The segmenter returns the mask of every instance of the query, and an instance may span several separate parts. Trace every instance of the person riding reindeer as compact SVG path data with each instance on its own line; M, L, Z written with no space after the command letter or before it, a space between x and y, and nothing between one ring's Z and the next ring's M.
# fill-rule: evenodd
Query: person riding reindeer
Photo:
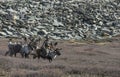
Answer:
M42 45L41 50L42 48L42 52L44 56L48 56L48 55L54 48L53 44L49 36L50 35L46 35L46 37L44 38L46 38Z
M38 49L40 44L41 38L40 36L36 36L38 37L35 36L33 37L29 37L30 42L28 43L32 46L33 50L34 50Z

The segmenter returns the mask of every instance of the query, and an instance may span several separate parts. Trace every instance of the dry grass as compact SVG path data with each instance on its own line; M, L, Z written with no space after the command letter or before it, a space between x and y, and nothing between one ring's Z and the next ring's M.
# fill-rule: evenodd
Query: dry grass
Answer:
M5 51L7 51L7 40L5 39L0 39L0 77L120 77L120 73L119 75L120 69L120 51L119 53L120 47L119 49L120 44L119 41L114 41L106 44L100 45L95 43L89 44L85 44L62 41L58 42L60 43L59 45L62 49L63 47L62 54L62 55L58 57L51 63L50 64L47 60L39 59L41 60L35 59L31 59L33 58L27 59L25 59L21 58L18 54L16 58L14 57L4 56Z

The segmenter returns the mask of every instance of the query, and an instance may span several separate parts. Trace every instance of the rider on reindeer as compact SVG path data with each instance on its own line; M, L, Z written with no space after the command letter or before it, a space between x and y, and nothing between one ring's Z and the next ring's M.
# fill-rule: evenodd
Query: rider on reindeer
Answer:
M49 36L50 35L46 35L46 37L44 38L46 38L42 45L42 47L41 47L43 51L42 51L44 56L48 56L48 55L53 49L53 45L52 41Z

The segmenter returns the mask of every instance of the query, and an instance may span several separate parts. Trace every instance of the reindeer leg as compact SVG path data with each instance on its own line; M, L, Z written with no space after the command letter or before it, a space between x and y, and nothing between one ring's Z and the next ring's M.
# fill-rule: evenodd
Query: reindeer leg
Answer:
M28 56L25 52L25 58L28 58Z
M52 61L52 59L49 59L50 64Z
M35 54L31 54L33 55L33 59L36 59L37 55Z
M38 59L40 59L40 56L38 56Z
M16 57L17 52L16 54L15 52L14 56Z
M12 57L14 55L13 51L10 51L10 56Z
M8 51L6 51L5 56L6 56L11 52Z
M24 53L21 52L20 55L21 53L22 59L24 57Z
M27 54L27 58L29 58L29 54Z
M51 63L51 60L48 61Z

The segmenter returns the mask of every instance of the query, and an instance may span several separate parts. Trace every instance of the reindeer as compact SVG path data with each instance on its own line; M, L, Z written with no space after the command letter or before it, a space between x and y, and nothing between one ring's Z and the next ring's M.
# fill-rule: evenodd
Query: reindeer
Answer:
M35 54L31 54L33 55L33 59L37 58L40 59L40 58L47 59L49 62L53 62L51 61L57 57L55 56L60 56L61 54L60 50L63 50L60 48L55 48L48 53L48 55L46 55L46 53L45 49L41 47L42 48L37 49ZM58 45L57 44L57 43L58 42L54 43L54 46Z

